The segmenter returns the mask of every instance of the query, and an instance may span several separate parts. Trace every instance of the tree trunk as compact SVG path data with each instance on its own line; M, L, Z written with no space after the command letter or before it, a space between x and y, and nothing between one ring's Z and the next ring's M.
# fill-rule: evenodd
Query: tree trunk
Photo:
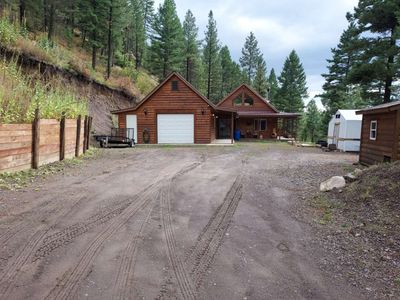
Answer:
M19 3L19 24L22 26L24 26L24 22L25 16L26 7L25 0L20 0Z
M48 23L47 5L48 5L47 0L43 0L43 28L44 26L43 31L47 31Z
M136 70L138 70L140 66L141 62L140 61L141 57L140 59L139 47L138 44L139 44L137 35L136 33L135 42L135 66Z
M112 51L112 28L113 6L111 2L109 10L109 19L108 38L108 51L107 70L107 79L109 79L111 74L111 69Z
M387 103L391 101L391 95L392 91L391 90L393 82L393 72L392 70L394 62L394 54L390 54L388 58L387 65L387 72L385 82L384 103ZM395 28L393 28L391 32L390 48L389 51L391 53L393 48L396 47Z
M51 41L53 40L54 32L55 21L54 23L55 16L55 6L53 0L50 5L49 15L48 34L48 40Z
M211 47L210 45L209 53L208 70L208 75L207 92L207 99L210 99L211 87L211 68L212 64L211 60L212 62L211 53Z

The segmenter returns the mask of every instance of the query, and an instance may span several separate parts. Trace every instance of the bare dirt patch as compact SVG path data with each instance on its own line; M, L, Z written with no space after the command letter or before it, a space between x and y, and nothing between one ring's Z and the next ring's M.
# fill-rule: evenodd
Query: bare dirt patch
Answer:
M349 167L356 160L356 156L324 153L314 149L298 149L282 144L240 144L233 147L160 147L129 149L107 149L102 156L90 161L82 168L73 168L17 191L1 191L0 237L2 246L0 250L0 299L11 299L227 299L360 299L363 291L349 285L342 279L321 270L316 262L324 252L314 248L312 227L296 216L305 195L315 191L317 185L330 172ZM331 171L312 172L323 168Z

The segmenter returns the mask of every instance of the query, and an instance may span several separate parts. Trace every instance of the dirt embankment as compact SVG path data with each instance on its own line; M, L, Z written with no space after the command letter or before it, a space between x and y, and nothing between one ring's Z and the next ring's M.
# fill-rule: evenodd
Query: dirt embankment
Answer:
M139 95L133 95L129 92L121 89L113 89L90 78L84 75L71 70L68 70L40 61L33 57L23 54L17 54L0 47L0 55L3 59L14 60L23 68L25 72L35 76L39 80L69 87L78 97L84 97L88 99L90 115L93 117L93 128L97 134L102 134L109 133L112 123L110 111L113 110L134 106L136 102L143 96Z
M352 285L363 288L370 297L376 299L388 298L399 299L400 295L400 163L395 163L370 167L364 171L357 181L350 184L342 191L336 191L326 194L320 194L312 199L311 204L313 217L317 233L316 244L325 250L327 254L320 262L324 269L346 279Z

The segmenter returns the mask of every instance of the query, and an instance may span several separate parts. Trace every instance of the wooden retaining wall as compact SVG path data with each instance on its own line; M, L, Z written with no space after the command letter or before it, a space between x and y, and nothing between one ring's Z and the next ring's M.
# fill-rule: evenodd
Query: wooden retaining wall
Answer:
M92 118L88 117L75 119L68 119L62 118L61 120L51 119L38 119L38 112L32 124L0 124L0 172L11 172L23 170L31 168L36 168L42 165L65 159L79 156L89 149L89 135L92 122Z

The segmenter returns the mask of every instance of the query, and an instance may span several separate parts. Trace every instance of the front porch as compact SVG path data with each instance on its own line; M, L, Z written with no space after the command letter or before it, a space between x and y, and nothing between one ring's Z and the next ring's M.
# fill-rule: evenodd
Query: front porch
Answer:
M244 115L239 112L227 114L222 113L215 115L215 129L216 131L215 136L217 140L222 139L239 140L244 139L248 141L251 140L274 140L282 138L289 139L296 139L298 118L298 114L286 114L282 113L274 114L273 116L264 114L265 115L253 115L255 116Z

